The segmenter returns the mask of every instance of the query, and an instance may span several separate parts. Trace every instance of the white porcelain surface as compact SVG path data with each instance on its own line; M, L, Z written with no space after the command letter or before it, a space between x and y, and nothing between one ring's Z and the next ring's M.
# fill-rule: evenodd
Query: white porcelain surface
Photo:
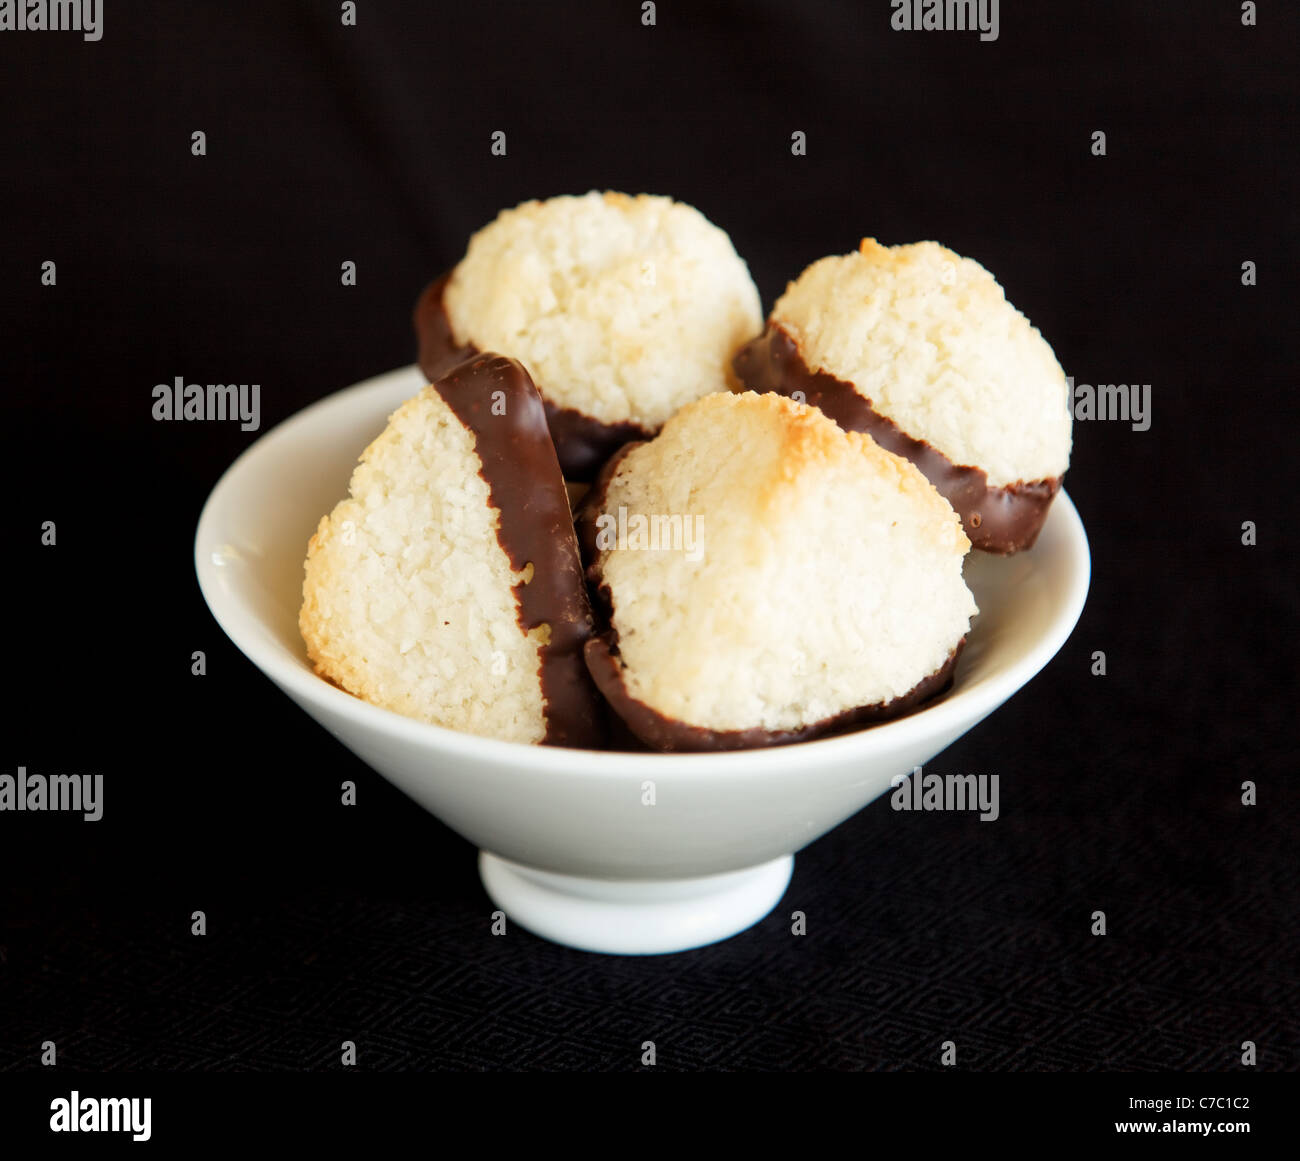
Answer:
M645 954L674 952L707 944L733 935L762 919L782 898L793 874L792 854L749 869L680 880L659 879L640 882L575 877L532 869L481 851L479 861L480 877L491 899L507 915L542 937L580 949L621 954Z
M482 862L485 886L512 920L558 942L609 952L670 951L725 937L752 924L777 902L789 875L788 857L888 790L892 778L925 763L999 706L1047 663L1067 639L1082 609L1089 584L1089 554L1082 524L1066 493L1059 494L1035 549L1006 559L972 552L966 574L980 609L950 693L920 713L856 733L793 746L724 754L619 754L522 745L461 734L402 717L357 700L315 676L296 627L306 545L320 518L343 496L360 450L383 429L387 414L424 384L413 366L378 377L324 398L262 436L221 478L202 512L194 550L202 591L216 619L239 648L294 701L369 765L475 845L499 859ZM744 870L752 875L690 884L683 881ZM518 868L551 874L527 877Z

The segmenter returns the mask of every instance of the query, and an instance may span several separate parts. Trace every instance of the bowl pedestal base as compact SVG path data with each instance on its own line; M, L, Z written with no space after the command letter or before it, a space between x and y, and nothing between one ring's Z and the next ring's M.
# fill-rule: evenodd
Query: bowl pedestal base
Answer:
M611 880L573 876L524 867L484 851L479 854L480 877L490 898L510 920L546 939L579 949L614 954L661 954L681 951L723 940L757 923L781 901L792 876L793 854L743 870L695 878L668 880Z

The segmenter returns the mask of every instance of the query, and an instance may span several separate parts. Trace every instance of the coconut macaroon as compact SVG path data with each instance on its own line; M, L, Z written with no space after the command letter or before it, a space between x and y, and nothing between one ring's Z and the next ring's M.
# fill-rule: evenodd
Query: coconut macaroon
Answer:
M462 262L423 292L415 311L420 366L430 378L472 350L496 350L524 362L543 397L561 465L569 478L589 481L611 453L628 440L648 438L679 407L730 380L732 355L762 327L761 302L746 266L723 231L690 206L667 197L594 192L525 203L504 212L473 236Z
M716 393L689 404L670 419L655 440L626 447L607 465L579 511L579 529L598 611L608 629L586 643L587 666L610 704L639 738L659 751L734 749L799 741L900 715L947 687L977 606L961 575L969 546L956 513L911 463L879 447L867 434L845 432L817 409L774 394Z
M980 265L931 241L886 248L868 237L854 254L825 257L806 268L776 303L764 334L747 345L734 360L737 374L750 389L784 393L817 405L849 431L867 431L883 446L914 461L957 510L975 547L1004 554L1031 547L1070 460L1072 419L1065 376L1048 343L1006 297L993 276Z
M550 439L540 398L521 364L502 357L483 354L452 369L393 413L384 432L365 450L351 480L350 495L323 518L309 544L299 626L318 673L367 702L443 727L518 742L592 747L601 739L599 700L584 667L581 648L594 630L565 487Z

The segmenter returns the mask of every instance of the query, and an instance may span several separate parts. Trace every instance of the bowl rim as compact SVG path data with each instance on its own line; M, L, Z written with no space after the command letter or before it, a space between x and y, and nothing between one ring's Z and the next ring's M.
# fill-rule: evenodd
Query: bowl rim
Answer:
M1059 600L1047 632L1019 659L999 675L967 689L954 689L937 701L906 716L849 733L787 745L734 751L675 753L608 751L528 744L470 734L410 718L356 698L288 658L267 625L218 584L212 553L219 539L212 533L221 499L251 460L272 455L278 446L326 411L357 395L390 390L400 378L418 378L418 367L410 364L342 388L298 410L261 435L226 468L205 500L194 534L194 563L200 589L211 615L237 648L284 692L342 718L356 729L391 736L451 757L516 765L537 771L609 777L684 769L721 774L741 770L751 775L788 769L796 751L798 765L850 762L857 750L867 759L873 747L904 748L952 731L959 734L1003 703L1044 668L1070 637L1086 602L1091 572L1090 550L1082 520L1064 487L1056 495L1048 519L1065 522L1064 539L1069 557L1069 589ZM240 619L262 627L263 633L249 632Z

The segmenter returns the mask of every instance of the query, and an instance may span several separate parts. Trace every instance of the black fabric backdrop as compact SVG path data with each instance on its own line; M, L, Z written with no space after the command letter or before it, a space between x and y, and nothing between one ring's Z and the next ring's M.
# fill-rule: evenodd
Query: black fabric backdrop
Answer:
M68 1069L334 1069L349 1038L364 1069L634 1069L649 1038L669 1069L939 1069L939 1042L957 1040L963 1070L1239 1070L1242 1040L1256 1041L1261 1071L1297 1067L1294 508L1296 8L1264 2L1257 27L1242 27L1237 3L1001 4L1000 35L891 32L889 4L661 3L648 29L639 3L407 5L360 0L357 27L342 27L339 3L141 5L105 0L104 37L0 32L3 375L8 487L5 565L8 687L0 772L104 774L104 820L0 814L0 1069L35 1070L46 1039ZM1095 578L1073 639L1032 684L928 767L1001 776L1002 818L897 814L879 801L799 855L788 896L772 915L736 939L670 958L601 958L551 945L519 930L494 938L471 847L368 770L282 696L225 638L202 604L190 558L197 513L220 472L257 436L225 423L158 425L150 416L154 383L260 382L263 432L317 397L414 359L408 313L421 286L460 257L469 233L519 200L596 188L667 193L694 204L731 234L769 305L805 264L870 234L890 243L934 237L988 265L1080 381L1151 383L1152 428L1080 422L1067 485L1091 536ZM358 781L357 808L338 806L341 779ZM207 676L190 676L192 651L207 651ZM357 262L358 286L340 285L342 261ZM490 155L492 131L507 132L507 157ZM792 910L807 913L807 936L789 934ZM189 934L194 909L207 912L208 935ZM1109 934L1090 935L1092 911L1106 911ZM1245 260L1258 263L1258 286L1241 285ZM44 260L57 262L57 285L40 285ZM1093 650L1106 651L1107 675L1090 674ZM192 131L207 134L207 156L191 155Z

